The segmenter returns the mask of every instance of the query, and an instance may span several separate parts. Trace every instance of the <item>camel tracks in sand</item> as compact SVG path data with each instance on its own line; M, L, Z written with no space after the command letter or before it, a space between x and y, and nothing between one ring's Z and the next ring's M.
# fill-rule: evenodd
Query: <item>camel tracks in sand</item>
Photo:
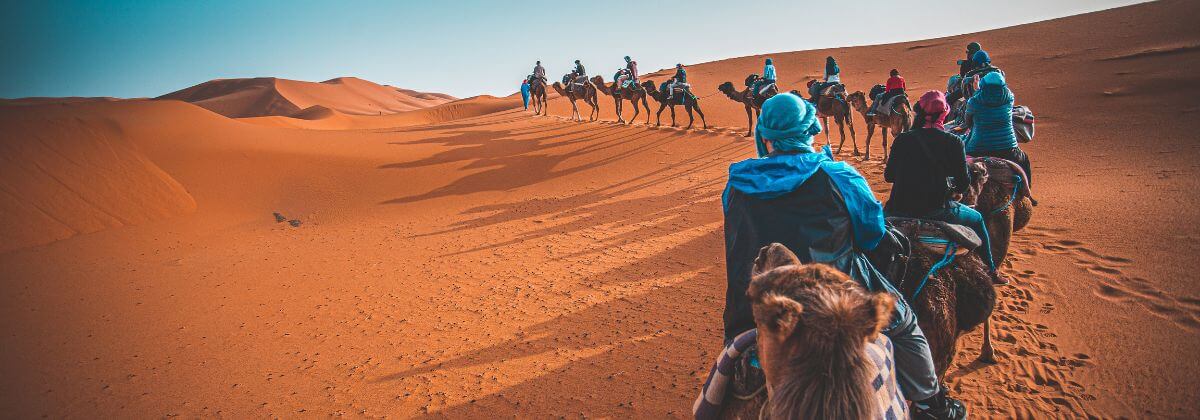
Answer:
M1103 299L1121 305L1134 305L1170 322L1178 327L1190 330L1200 330L1200 297L1176 297L1160 289L1153 283L1143 278L1128 275L1124 269L1134 263L1132 259L1119 256L1107 255L1092 250L1083 242L1067 239L1056 239L1060 232L1035 228L1029 233L1040 239L1040 249L1046 252L1068 256L1074 259L1074 265L1097 278L1094 294Z

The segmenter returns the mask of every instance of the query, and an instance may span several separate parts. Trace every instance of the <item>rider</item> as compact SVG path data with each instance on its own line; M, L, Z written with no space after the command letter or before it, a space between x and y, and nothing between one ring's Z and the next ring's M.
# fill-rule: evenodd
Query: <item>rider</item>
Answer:
M886 82L886 88L885 92L875 98L870 109L867 114L868 118L875 115L880 105L886 102L893 97L905 94L905 82L903 77L899 73L897 69L891 69L889 78Z
M636 61L633 61L629 55L624 57L626 64L622 75L616 80L618 88L623 88L625 80L630 80L633 85L638 84L638 78L637 65Z
M670 80L667 87L667 98L668 100L672 99L674 88L677 84L684 84L686 89L687 82L687 74L683 64L680 63L676 65L676 71Z
M817 99L821 92L829 86L841 83L840 80L840 69L834 57L828 56L826 59L824 74L824 82L810 85L809 92L811 97L810 101L816 103Z
M759 91L764 87L769 86L775 83L777 78L776 69L771 58L766 58L765 61L763 73L761 79L756 82L754 88L753 93L756 97L763 93Z
M973 57L975 53L981 50L981 45L977 42L972 42L966 46L966 55L965 59L956 61L960 68L959 76L952 76L947 83L947 102L953 106L957 101L963 97L964 93L962 89L962 81L966 74L975 68Z
M945 131L944 122L949 110L944 94L939 91L929 91L920 98L914 110L914 128L897 136L893 142L884 173L885 181L894 184L884 210L886 215L937 220L970 227L982 241L978 252L988 265L994 283L1001 284L1006 282L997 274L991 250L988 232L982 214L970 207L959 203L951 196L966 192L971 180L963 144L956 136Z
M575 66L573 71L578 82L582 82L587 76L586 71L584 67L581 63L577 58L574 62Z
M1031 166L1027 155L1019 148L1013 126L1012 115L1014 96L1008 87L1002 72L991 72L982 77L978 91L967 101L962 129L970 129L964 140L967 155L978 157L988 156L1006 159L1016 163L1024 170L1027 181L1032 184Z
M545 83L547 79L546 78L546 72L545 68L541 65L540 60L537 60L533 72L533 77L540 79Z
M917 322L916 315L892 284L871 265L864 253L877 247L885 233L883 211L865 179L848 163L834 161L828 147L819 152L812 147L813 136L821 131L814 106L796 95L784 92L765 101L756 126L756 143L760 159L751 159L732 164L723 198L725 242L728 284L724 314L724 339L728 341L755 326L751 305L746 295L755 258L761 248L772 243L781 243L796 253L801 262L829 264L846 273L870 291L890 293L897 297L893 320L884 332L893 341L899 385L907 398L915 402L913 416L917 418L960 419L966 414L962 403L948 397L938 381L928 342Z

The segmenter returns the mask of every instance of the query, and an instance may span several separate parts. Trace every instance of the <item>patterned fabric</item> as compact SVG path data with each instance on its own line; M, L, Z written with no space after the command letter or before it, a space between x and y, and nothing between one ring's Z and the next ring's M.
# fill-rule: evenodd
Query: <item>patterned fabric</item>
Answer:
M866 344L866 352L876 368L871 384L874 391L875 404L878 408L876 419L896 420L909 418L908 406L899 388L897 381L893 346L891 340L881 334L873 341ZM752 329L737 336L729 346L722 352L710 373L693 407L694 418L698 420L708 420L718 418L738 359L756 344L758 330Z
M722 404L727 393L737 360L748 350L756 345L757 335L757 329L751 329L737 336L721 354L711 370L699 396L693 406L693 414L696 419L716 419L720 413Z

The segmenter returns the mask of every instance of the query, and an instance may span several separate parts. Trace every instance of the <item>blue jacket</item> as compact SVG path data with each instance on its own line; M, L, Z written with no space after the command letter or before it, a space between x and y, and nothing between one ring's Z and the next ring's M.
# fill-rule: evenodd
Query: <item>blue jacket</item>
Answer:
M871 265L863 253L878 246L885 232L883 211L864 178L849 164L832 160L832 151L827 147L820 153L781 154L734 163L729 169L729 179L723 196L728 289L724 319L727 339L755 326L745 293L750 281L754 259L761 248L775 242L788 246L803 263L817 262L829 264L846 273L871 291L886 291L898 297L895 319L903 319L904 312L910 310L893 285Z
M966 153L1009 150L1018 146L1012 120L1012 110L1014 99L1012 92L1004 85L983 85L967 102L965 113L970 116L973 125L969 134L965 140Z
M682 68L678 68L676 72L672 79L678 82L687 83L687 76L686 69Z
M530 85L527 83L522 83L521 88L520 86L520 91L523 97L528 97L530 93Z
M765 65L762 78L766 80L776 80L776 70L774 65L769 64Z

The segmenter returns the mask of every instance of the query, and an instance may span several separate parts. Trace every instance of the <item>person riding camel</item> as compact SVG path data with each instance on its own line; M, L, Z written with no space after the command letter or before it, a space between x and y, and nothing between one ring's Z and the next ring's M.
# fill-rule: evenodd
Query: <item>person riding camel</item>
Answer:
M964 139L966 153L971 156L978 157L988 156L1006 159L1018 164L1023 170L1029 185L1032 186L1032 174L1029 158L1019 147L1013 125L1012 110L1015 99L1012 91L1008 88L1004 75L999 72L990 72L981 78L979 88L972 97L967 100L963 124L956 130L963 131L969 130Z
M920 98L914 110L914 128L897 136L893 142L884 173L885 181L893 184L889 199L884 206L884 212L889 216L936 220L965 226L973 230L982 241L984 245L977 248L982 258L988 265L994 284L1008 283L997 272L991 251L989 235L983 217L978 211L955 200L953 195L965 193L972 181L963 144L958 137L945 131L944 122L950 108L943 93L939 91L929 91Z
M891 98L905 94L906 87L904 78L900 75L897 69L891 69L889 78L886 82L885 91L875 98L866 116L871 117L875 116L880 105L887 103Z
M963 95L973 95L980 79L990 73L997 72L1003 75L1003 71L993 65L989 54L983 50L979 50L972 55L973 68L962 77L960 89Z
M625 56L624 58L626 65L621 72L621 76L616 80L618 89L623 89L626 85L627 80L630 87L637 86L638 81L637 62L632 60L630 56Z
M546 70L541 64L540 60L537 60L533 72L533 77L539 79L544 83L547 81L546 76Z
M756 96L761 96L768 87L776 83L777 76L776 69L771 58L767 58L765 61L763 73L761 77L754 84L752 92Z
M667 98L668 100L672 99L675 87L682 84L682 89L686 92L689 86L687 82L687 75L686 70L682 63L676 64L676 71L670 80L667 86Z
M747 293L756 257L762 247L778 242L796 253L801 262L828 264L845 273L871 292L888 292L897 298L892 321L883 332L894 344L898 383L906 398L914 403L913 418L960 419L967 413L961 402L947 396L937 377L928 342L919 326L914 312L890 281L874 268L865 254L879 245L886 231L882 207L873 194L867 181L848 163L835 161L828 146L818 152L812 147L813 136L821 132L815 108L810 102L790 93L781 93L765 101L757 123L755 140L759 158L732 163L722 200L723 206L727 277L726 305L724 311L724 338L727 343L742 333L756 327Z
M963 98L964 94L962 87L962 81L968 72L976 68L972 56L982 48L978 42L972 42L966 46L966 57L962 60L957 60L957 64L960 66L959 75L950 77L947 84L946 97L947 102L953 106L959 99Z
M828 56L826 59L823 82L814 83L809 85L810 101L816 103L822 91L831 86L840 84L840 68L833 56Z

